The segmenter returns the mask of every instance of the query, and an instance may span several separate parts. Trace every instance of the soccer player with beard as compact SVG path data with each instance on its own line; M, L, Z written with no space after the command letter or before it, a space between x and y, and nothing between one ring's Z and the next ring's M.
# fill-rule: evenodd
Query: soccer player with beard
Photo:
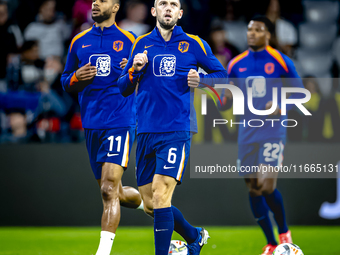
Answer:
M152 32L137 38L132 48L128 63L118 81L118 85L122 94L128 96L136 91L137 113L138 123L137 132L136 175L140 193L144 202L144 211L154 218L155 255L167 255L173 230L179 233L187 242L190 255L200 254L201 249L209 237L208 232L201 227L195 228L188 223L178 209L171 205L172 196L176 185L181 183L189 155L192 133L197 132L196 116L193 101L194 88L199 85L201 78L207 78L212 85L219 78L226 78L227 74L223 67L212 53L208 44L197 36L187 34L176 24L183 14L179 0L156 0L151 12L156 19L156 26ZM198 74L199 67L205 70L207 74Z
M245 96L248 94L248 88L252 88L253 107L258 110L268 110L272 108L273 88L278 88L278 106L270 116L259 116L250 112L248 106L245 104L245 113L240 119L240 123L246 123L253 119L261 119L265 124L260 127L252 127L246 124L239 124L238 145L238 160L237 164L249 190L249 201L254 217L266 236L267 242L262 255L271 255L277 246L268 212L272 211L278 227L280 243L292 243L291 233L287 226L283 201L281 194L276 188L278 173L274 171L265 173L245 171L246 167L258 166L260 168L281 166L283 159L283 153L286 137L286 128L280 124L286 118L281 115L281 90L283 86L303 88L302 82L295 69L293 62L285 55L269 46L270 37L274 30L274 26L269 19L263 16L257 16L249 22L247 36L249 49L231 60L227 68L229 83L239 87ZM232 93L228 90L224 90L222 94L224 105L221 110L232 107ZM299 93L293 93L290 98L300 98ZM264 121L273 117L278 121ZM287 110L293 106L289 105Z
M132 208L138 208L143 209L140 193L132 187L122 187L121 178L128 165L129 155L135 136L135 114L134 95L123 97L120 93L117 83L118 78L126 64L130 49L135 39L134 35L118 27L115 22L115 18L120 6L118 0L93 0L92 7L92 18L96 23L89 29L75 36L70 45L65 69L62 75L61 82L64 90L70 92L78 92L78 97L81 110L82 123L85 130L86 143L92 170L101 190L103 209L101 224L102 228L100 242L96 255L109 255L120 219L120 205Z

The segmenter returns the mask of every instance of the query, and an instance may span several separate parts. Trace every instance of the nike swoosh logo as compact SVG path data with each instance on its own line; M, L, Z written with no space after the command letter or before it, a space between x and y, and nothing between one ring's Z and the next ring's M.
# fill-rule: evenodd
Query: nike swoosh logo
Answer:
M245 72L247 69L248 68L239 68L239 72Z
M171 169L176 167L170 167L164 166L164 169Z
M107 155L108 157L120 155L118 154L113 154L107 153Z
M169 230L167 229L156 229L156 232L165 231Z
M82 48L84 48L92 46L93 45L82 45Z
M204 231L202 235L202 232L200 232L199 235L201 235L201 241L197 244L200 244L198 245L202 247L204 244Z
M151 45L149 46L145 46L145 50L146 49L155 45Z

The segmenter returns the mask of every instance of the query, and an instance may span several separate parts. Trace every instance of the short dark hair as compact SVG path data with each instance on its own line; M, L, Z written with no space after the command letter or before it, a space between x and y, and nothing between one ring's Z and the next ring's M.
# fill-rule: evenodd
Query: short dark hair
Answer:
M0 5L6 5L8 8L8 2L3 0L0 0Z
M8 115L14 113L20 113L22 115L26 115L26 109L18 107L9 107L11 108L6 108L4 111L6 115Z
M251 20L254 21L263 22L265 25L268 31L272 34L275 32L275 27L274 25L266 16L262 15L258 15L254 16Z
M154 3L154 7L155 7L158 0L155 0ZM179 0L180 6L181 9L182 7L182 5L181 0Z
M30 41L25 41L20 49L20 53L22 53L33 48L34 46L38 46L38 42L37 41L29 40Z

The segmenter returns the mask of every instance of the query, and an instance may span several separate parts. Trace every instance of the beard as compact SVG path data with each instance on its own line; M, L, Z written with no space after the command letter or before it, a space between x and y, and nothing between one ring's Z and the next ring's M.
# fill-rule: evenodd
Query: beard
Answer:
M249 45L249 46L252 50L256 52L257 51L261 48L265 47L265 44L261 45L256 45L258 46L253 45Z
M111 10L107 10L107 11L102 13L102 14L98 16L93 16L92 14L92 19L97 23L99 24L111 18L111 14L113 14L109 11Z
M175 26L178 21L178 19L175 19L169 23L167 23L163 20L160 18L158 18L158 21L161 27L166 30L169 30Z

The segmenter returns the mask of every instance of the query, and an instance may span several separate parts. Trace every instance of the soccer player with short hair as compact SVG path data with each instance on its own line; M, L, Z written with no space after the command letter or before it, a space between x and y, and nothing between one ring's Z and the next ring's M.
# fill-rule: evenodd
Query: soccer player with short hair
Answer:
M61 78L61 82L64 90L70 92L74 91L78 92L78 97L81 110L82 123L85 130L86 143L92 170L100 186L103 204L103 213L101 223L102 229L100 243L96 255L109 255L120 219L120 205L132 208L143 208L140 195L137 190L131 187L122 187L121 178L128 165L130 152L135 136L135 114L134 95L127 97L122 96L117 85L118 78L127 62L131 46L135 40L135 36L131 33L121 29L115 24L115 18L120 6L119 0L93 0L92 7L92 18L96 23L89 29L82 32L74 37L69 48L66 66Z
M268 166L276 167L282 164L284 147L286 138L286 128L281 125L281 121L285 119L281 114L280 108L281 100L281 87L285 86L303 88L302 82L295 69L293 62L285 55L269 46L269 41L274 29L273 25L265 16L258 16L251 20L248 26L247 36L249 49L236 57L231 61L227 67L229 83L235 85L241 89L244 95L248 94L247 89L252 88L253 105L255 109L260 110L271 109L272 105L273 92L273 88L278 88L278 106L275 110L272 116L259 116L250 112L247 106L245 106L245 113L240 119L238 139L238 160L237 164L239 168L258 165L259 167ZM252 172L240 171L240 175L244 176L249 192L249 198L252 211L255 218L265 234L268 243L264 248L263 254L272 254L277 245L274 235L272 225L268 215L269 209L273 212L275 220L278 226L280 243L292 242L291 234L286 223L285 212L281 194L276 188L278 173L274 172L265 174ZM227 109L232 106L232 93L228 90L223 90L222 95L224 104L222 108ZM241 124L246 123L252 119L261 119L265 124L260 127L253 127ZM299 98L298 94L293 93L290 98ZM264 121L273 117L280 121Z
M137 130L137 165L136 172L137 182L144 204L144 209L146 213L154 217L155 255L167 255L173 230L179 233L187 242L190 255L198 255L209 237L207 231L202 228L195 228L188 223L178 209L171 205L172 196L176 185L181 183L189 155L192 133L197 133L196 116L193 104L193 96L194 90L190 87L198 87L201 78L226 78L226 71L212 53L208 44L197 36L187 34L176 24L183 14L179 0L156 0L151 10L152 15L156 18L156 26L152 32L137 38L132 48L129 60L118 82L122 95L127 96L137 91L136 101L138 125ZM208 74L197 74L198 67L203 68Z

